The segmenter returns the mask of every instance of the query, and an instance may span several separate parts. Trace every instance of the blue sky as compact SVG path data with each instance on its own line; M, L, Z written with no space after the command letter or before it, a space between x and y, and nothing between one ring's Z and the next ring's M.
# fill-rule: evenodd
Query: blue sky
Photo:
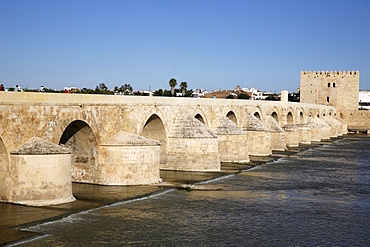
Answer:
M48 88L62 89L66 86L94 88L102 81L110 88L128 83L136 90L167 88L169 79L175 77L179 83L186 80L189 88L218 89L231 89L238 85L245 87L253 86L267 91L296 90L299 85L299 75L301 70L314 71L329 70L360 70L360 89L370 89L370 0L331 0L288 0L284 1L272 0L253 1L249 0L101 0L75 1L61 0L0 0L0 82L9 87L18 84L25 88L38 88L42 85Z

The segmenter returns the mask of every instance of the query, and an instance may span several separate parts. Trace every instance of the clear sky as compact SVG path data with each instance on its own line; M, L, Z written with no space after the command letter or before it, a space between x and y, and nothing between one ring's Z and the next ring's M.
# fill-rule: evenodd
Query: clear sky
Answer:
M66 86L93 88L103 82L110 88L128 83L136 90L169 88L168 81L173 77L179 82L186 81L189 88L218 89L231 89L238 85L242 87L255 87L268 91L279 92L283 90L295 91L299 85L300 71L360 70L360 89L370 89L370 0L280 0L101 0L0 0L0 82L8 88L18 84L25 88L38 88L42 85L48 88L62 89Z

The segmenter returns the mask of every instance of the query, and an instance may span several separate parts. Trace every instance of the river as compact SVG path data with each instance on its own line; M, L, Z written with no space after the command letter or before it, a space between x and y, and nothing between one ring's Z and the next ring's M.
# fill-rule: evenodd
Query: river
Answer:
M370 137L358 135L348 135L324 145L315 146L299 153L258 166L233 175L229 175L206 182L218 191L190 191L169 189L153 195L98 208L71 215L62 219L29 227L24 230L42 233L37 238L18 243L18 246L370 246Z

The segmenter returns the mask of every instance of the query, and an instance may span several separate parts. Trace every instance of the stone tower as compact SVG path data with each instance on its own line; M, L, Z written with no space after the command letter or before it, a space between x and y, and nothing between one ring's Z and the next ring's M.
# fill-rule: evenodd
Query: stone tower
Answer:
M309 72L305 71L301 71L300 76L300 102L318 104L329 105L334 107L341 111L358 110L359 80L360 75L359 71L332 71L328 72L320 71Z

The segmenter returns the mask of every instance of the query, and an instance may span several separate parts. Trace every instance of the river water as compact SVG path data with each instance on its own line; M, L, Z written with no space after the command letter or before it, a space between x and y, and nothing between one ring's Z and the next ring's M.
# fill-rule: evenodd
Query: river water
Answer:
M208 182L207 186L212 186L222 190L212 191L190 191L169 189L156 195L87 211L69 216L63 219L30 227L25 230L43 233L39 238L24 242L20 246L370 246L370 138L365 136L350 135L325 145L317 146L289 157L280 159L245 171Z

